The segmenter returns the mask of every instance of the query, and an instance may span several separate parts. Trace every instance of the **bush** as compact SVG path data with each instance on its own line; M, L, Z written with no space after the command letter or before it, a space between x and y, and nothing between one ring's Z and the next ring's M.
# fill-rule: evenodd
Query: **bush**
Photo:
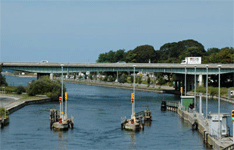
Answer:
M5 108L1 107L0 108L0 117L4 116L5 114ZM9 111L7 109L6 111L6 116L8 116L9 115Z
M114 82L115 80L116 79L112 76L109 76L108 79L109 82Z
M209 95L211 95L213 98L213 96L218 95L218 88L212 87L208 87Z
M5 91L7 93L11 93L16 91L17 87L12 86L8 86L4 88L2 87L0 87L1 92L2 91Z
M206 93L206 87L199 86L196 90L197 93Z
M138 76L140 77L137 77L137 83L140 84L142 83L142 76Z
M46 75L45 77L41 77L41 78L37 80L32 82L29 86L27 91L29 96L34 96L38 94L41 95L47 95L47 96L52 98L53 99L58 99L61 94L61 85L60 81L54 81L50 80ZM63 92L66 92L66 89L64 84L63 90L64 88Z
M103 81L107 81L108 78L107 75L103 78Z
M133 83L134 78L132 77L134 76L128 75L127 78L127 83Z
M23 92L27 92L26 91L25 87L21 86L18 86L15 91L17 94L22 94Z

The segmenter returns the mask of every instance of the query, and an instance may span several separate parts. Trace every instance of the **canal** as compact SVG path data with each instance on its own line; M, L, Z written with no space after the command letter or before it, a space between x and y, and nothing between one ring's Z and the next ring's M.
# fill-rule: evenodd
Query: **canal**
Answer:
M152 112L153 120L151 124L146 127L144 131L136 133L132 132L122 131L120 127L121 117L125 116L130 119L131 111L131 106L130 97L131 90L119 89L82 85L71 83L66 83L65 82L68 94L68 114L74 116L74 129L63 132L57 132L50 130L49 123L49 119L50 109L55 108L59 109L59 103L55 102L27 106L17 111L10 115L10 124L0 131L0 149L72 149L174 149L187 149L194 150L201 149L206 149L201 135L196 131L192 131L190 124L180 119L176 113L168 111L162 112L161 113L160 106L162 100L180 101L180 97L172 94L153 93L140 91L136 91L136 112L139 111L145 110L147 105ZM21 85L26 85L35 78L27 78L11 77L7 76L7 81L19 86L18 82L19 80ZM221 102L221 112L230 112L233 108L233 104ZM210 112L217 112L217 100L209 100ZM205 109L205 98L203 101L203 106ZM228 126L232 127L230 119Z

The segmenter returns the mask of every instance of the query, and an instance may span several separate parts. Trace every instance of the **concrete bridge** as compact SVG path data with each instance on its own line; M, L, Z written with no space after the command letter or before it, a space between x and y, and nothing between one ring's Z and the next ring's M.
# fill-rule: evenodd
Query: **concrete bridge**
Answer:
M112 72L124 71L133 72L133 65L136 65L136 72L142 71L145 72L158 72L165 73L176 74L176 83L176 88L183 85L184 79L185 69L187 76L187 86L188 90L193 87L195 70L195 65L190 65L166 63L49 63L27 62L2 62L3 66L2 65L3 69L8 69L18 71L24 71L37 73L39 78L42 75L50 75L52 78L54 73L62 73L61 64L63 64L63 72L65 73L84 72L88 71L93 72L99 72L114 71ZM217 75L219 72L218 65L221 65L220 74L234 73L234 64L200 64L196 66L196 73L200 86L202 82L202 76L206 75L207 73L206 69L206 65L208 65L208 75Z

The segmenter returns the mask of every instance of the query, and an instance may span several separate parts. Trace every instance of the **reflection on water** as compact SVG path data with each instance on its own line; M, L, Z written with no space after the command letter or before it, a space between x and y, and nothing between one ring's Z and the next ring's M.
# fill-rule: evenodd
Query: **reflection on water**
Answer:
M145 127L150 127L152 122L153 121L145 121L144 123Z
M58 145L58 149L61 150L67 150L68 148L67 135L67 131L59 131L53 130L53 132L58 138L58 143L59 141Z

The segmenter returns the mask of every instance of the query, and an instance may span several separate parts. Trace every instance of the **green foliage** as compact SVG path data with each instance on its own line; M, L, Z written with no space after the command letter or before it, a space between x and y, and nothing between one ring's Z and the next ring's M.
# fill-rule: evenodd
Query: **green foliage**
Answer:
M107 81L108 77L107 74L103 79L103 81Z
M82 78L81 74L78 78L78 79L82 79Z
M93 80L93 75L90 75L89 79L92 80Z
M134 50L130 50L126 52L125 51L124 49L117 50L116 52L112 50L106 53L100 54L98 58L97 62L102 63L114 63L120 61L124 61L128 63L148 63L150 58L152 63L158 63L156 62L165 63L179 63L187 57L202 57L202 63L221 63L225 64L230 63L234 63L234 51L233 47L226 47L221 49L215 48L210 48L205 51L204 46L200 43L197 41L190 39L186 40L185 40L177 42L167 43L161 46L159 50L155 50L153 46L149 45L143 45L137 46Z
M209 86L208 89L208 94L213 97L214 96L218 96L218 87L213 87ZM226 96L227 98L228 94L228 88L223 87L221 88L220 89L220 95L222 96ZM198 93L206 93L206 87L203 87L201 86L197 88L196 91Z
M22 86L18 86L15 91L17 94L23 94L21 93L26 92L26 88Z
M2 77L1 71L2 73L2 68L3 64L1 62L0 69L0 86L8 86L7 81L6 83L6 79L3 75Z
M127 78L127 83L133 83L133 81L134 79L132 75L128 75Z
M168 85L171 86L173 86L173 84L175 80L175 74L173 74L171 79Z
M206 87L204 87L200 86L196 88L196 92L199 93L206 93Z
M0 108L0 118L3 116L5 116L5 108L1 107ZM6 116L10 115L9 114L9 111L7 109L6 111Z
M150 58L151 62L155 62L156 58L156 55L154 47L150 45L141 45L143 46L138 46L132 51L135 55L136 53L136 62L139 63L148 63Z
M108 82L114 82L116 78L112 76L108 76Z
M140 77L137 77L137 83L140 84L142 83L142 76L138 76Z
M128 76L124 74L123 73L122 77L121 81L122 79L122 83L126 83L127 82L127 78Z
M163 76L158 76L157 79L157 84L160 85L160 89L161 87L161 85L165 84L165 80L164 80Z
M224 63L222 64L234 63L234 50L231 46L230 48L228 47L224 47L226 48L222 48L219 52L218 50L213 50L218 52L214 53L216 52L211 53L206 57L205 58L204 62L207 63Z
M129 50L126 56L126 62L131 63L136 63L137 61L136 56L138 55L134 53L133 50Z
M46 95L47 93L47 96L51 97L53 99L58 99L61 94L61 85L60 81L55 81L51 80L46 76L44 77L42 77L37 80L33 80L33 81L28 87L28 88L27 92L29 96L42 95ZM64 84L63 90L64 89L63 91L66 92L66 89Z
M101 77L98 79L101 81L103 81L103 78Z
M125 61L126 54L124 49L120 49L115 52L112 50L108 51L110 52L100 54L97 61L99 63L104 63L102 62L107 63L114 63L120 61Z
M150 85L151 81L149 76L148 75L147 82L148 88Z
M2 87L0 87L1 92L2 91L6 91L4 92L9 93L15 92L17 87L13 86L8 86L4 88Z
M205 54L204 46L200 43L194 40L188 39L189 40L178 41L180 42L167 43L160 47L160 62L175 63L180 63L182 59L183 61L185 57L190 56L203 56L199 54ZM179 55L179 60L178 58Z
M208 91L209 95L213 96L212 97L216 95L218 95L218 88L212 87L208 87Z

